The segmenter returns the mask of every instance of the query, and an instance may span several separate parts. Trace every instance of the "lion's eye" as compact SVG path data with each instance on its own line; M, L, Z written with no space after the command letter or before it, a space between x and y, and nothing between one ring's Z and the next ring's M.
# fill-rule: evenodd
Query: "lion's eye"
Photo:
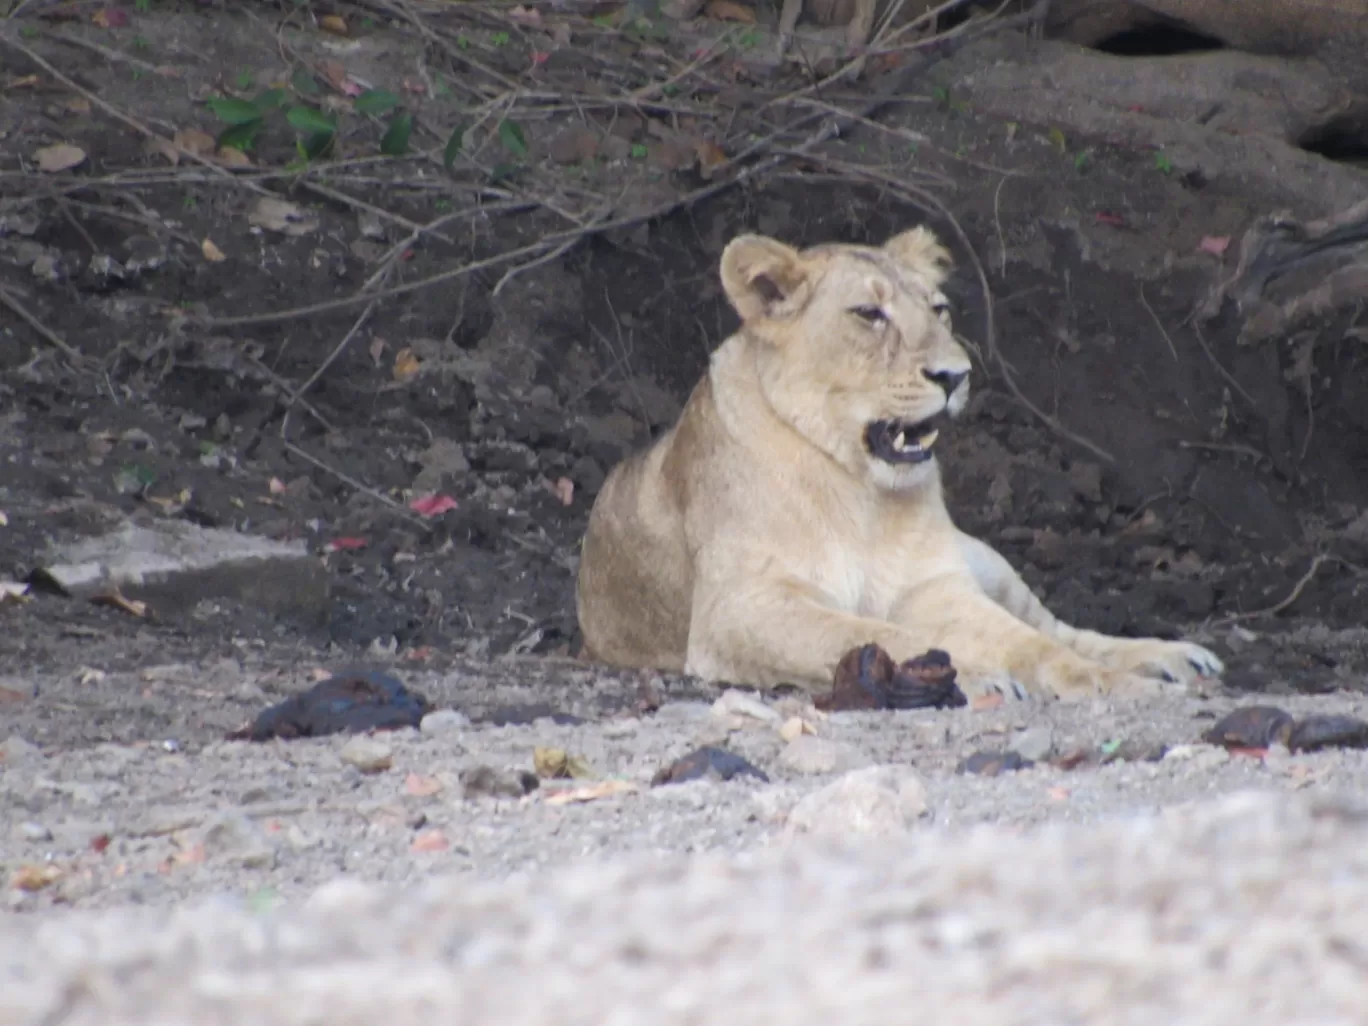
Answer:
M886 316L880 307L871 305L854 307L853 309L850 311L870 325L878 325L886 320Z

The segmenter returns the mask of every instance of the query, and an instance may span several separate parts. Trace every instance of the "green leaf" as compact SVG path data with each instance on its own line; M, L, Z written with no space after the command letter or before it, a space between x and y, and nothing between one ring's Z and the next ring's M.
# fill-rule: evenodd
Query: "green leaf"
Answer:
M305 155L312 160L323 156L329 152L335 140L335 133L331 130L311 133L304 139L302 144Z
M648 154L648 148L643 144L637 143L631 145L630 152L630 156L634 159L640 160L646 158Z
M302 67L296 69L291 76L291 86L299 95L310 96L317 95L320 91L320 87L312 74L306 69Z
M288 95L284 89L275 88L261 91L252 101L263 114L268 111L279 108L286 100Z
M446 144L443 154L443 165L449 171L452 167L455 160L462 152L466 128L465 124L459 124L453 130Z
M298 130L302 132L319 134L324 133L331 135L335 129L333 121L317 109L309 106L298 105L291 108L287 111L286 117L289 123Z
M264 112L253 102L232 97L220 96L207 98L206 104L219 119L228 125L239 125L259 120Z
M223 131L216 139L217 148L229 147L239 150L245 153L250 151L254 145L256 138L263 126L263 122L260 119L233 125Z
M369 115L377 115L382 114L398 106L400 102L399 97L390 91L381 89L373 89L362 93L354 99L354 107L357 112Z
M396 113L380 143L380 153L389 156L400 156L407 152L412 126L412 115L402 110Z
M516 156L524 156L529 152L524 132L520 125L510 120L502 120L498 126L498 137L505 148Z

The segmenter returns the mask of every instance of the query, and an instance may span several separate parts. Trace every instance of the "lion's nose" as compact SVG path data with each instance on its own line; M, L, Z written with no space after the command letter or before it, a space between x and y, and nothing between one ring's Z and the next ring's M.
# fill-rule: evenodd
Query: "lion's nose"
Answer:
M947 397L951 396L962 382L968 377L968 371L955 371L943 370L939 371L923 370L923 375L942 389Z

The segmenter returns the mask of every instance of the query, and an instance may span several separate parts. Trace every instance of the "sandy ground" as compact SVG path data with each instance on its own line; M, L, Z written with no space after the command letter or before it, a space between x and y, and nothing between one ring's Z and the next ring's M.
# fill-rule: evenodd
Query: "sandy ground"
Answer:
M1364 951L1350 917L1368 883L1361 818L1344 803L1361 790L1368 754L1358 751L1232 756L1197 739L1215 717L1251 699L1175 697L1147 706L1123 702L821 717L798 699L744 697L725 715L708 701L670 701L653 715L492 727L452 714L360 745L341 737L260 744L215 741L182 747L155 741L46 750L12 735L5 743L0 789L0 860L11 873L0 925L0 1023L423 1022L438 1007L447 1022L597 1022L866 1022L916 1002L923 1021L1094 1022L1227 1022L1257 1012L1278 1022L1361 1022ZM559 747L584 758L594 779L549 782L522 800L464 796L461 772L475 766L530 770L535 747ZM1169 746L1163 758L978 776L956 773L957 762L977 750L1097 751L1121 740L1137 755ZM649 786L656 769L701 743L720 744L752 761L771 778ZM1342 693L1277 699L1287 711L1368 713L1368 698ZM612 779L637 788L583 803L557 803L555 793ZM832 793L877 765L885 787ZM778 730L796 714L817 731L787 743ZM423 685L444 705L439 679ZM367 757L389 766L364 772Z

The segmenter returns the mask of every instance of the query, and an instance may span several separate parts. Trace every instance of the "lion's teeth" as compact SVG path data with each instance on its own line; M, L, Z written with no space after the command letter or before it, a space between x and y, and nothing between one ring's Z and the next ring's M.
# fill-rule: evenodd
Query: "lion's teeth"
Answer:
M905 432L899 431L892 442L895 449L902 450L906 448L906 439Z
M921 437L918 441L919 446L924 449L930 448L934 443L938 437L938 430L932 430Z

